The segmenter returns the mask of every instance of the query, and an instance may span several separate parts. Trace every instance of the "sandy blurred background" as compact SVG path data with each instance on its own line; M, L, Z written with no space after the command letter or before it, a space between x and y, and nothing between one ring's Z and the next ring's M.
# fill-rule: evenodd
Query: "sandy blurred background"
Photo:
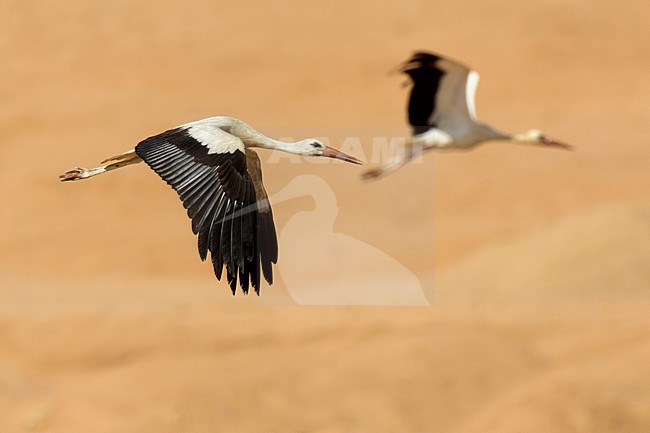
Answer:
M626 0L512 1L307 2L113 1L55 1L1 0L0 5L0 126L1 132L0 189L4 202L0 214L0 432L542 432L650 432L650 183L648 129L650 122L650 2ZM269 191L280 191L294 175L312 172L327 181L337 196L339 212L334 229L384 250L412 270L436 295L431 308L291 306L282 281L257 296L233 297L198 258L190 226L174 193L145 166L130 167L83 183L59 184L57 174L75 165L89 165L133 147L142 138L188 121L221 114L237 117L270 134L324 135L335 145L354 130L368 151L372 137L405 134L403 79L386 74L415 49L435 50L463 60L481 73L477 107L480 118L510 132L538 128L579 147L573 154L493 143L471 153L432 155L378 183L360 183L358 168L344 165L266 164L264 173ZM313 207L308 198L298 198L275 207L278 228L299 210ZM281 252L300 248L311 261L322 232L315 228L300 245L281 245ZM341 263L341 268L368 269L360 256L357 264ZM358 275L350 290L372 276ZM300 273L302 263L284 263Z

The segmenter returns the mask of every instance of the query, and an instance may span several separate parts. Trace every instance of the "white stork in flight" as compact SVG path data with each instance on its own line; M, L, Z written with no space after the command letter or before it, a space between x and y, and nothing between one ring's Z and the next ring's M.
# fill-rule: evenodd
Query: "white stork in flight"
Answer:
M376 178L394 171L425 150L466 150L490 140L507 140L523 144L560 148L570 150L572 146L552 139L537 130L532 130L518 134L509 134L501 132L479 121L476 116L475 107L475 93L479 78L478 73L455 61L435 54L424 52L417 52L401 66L400 71L408 75L412 83L408 106L408 120L412 128L412 137L407 142L404 150L383 165L365 172L362 178L369 179Z
M210 252L215 275L220 280L224 267L231 290L235 294L238 280L244 295L251 286L259 296L261 273L270 285L273 281L272 264L277 263L278 253L277 237L271 208L263 183L259 156L249 148L256 147L279 150L303 156L322 156L360 164L360 160L324 145L320 140L310 138L294 142L285 142L274 140L259 133L242 121L228 117L220 116L205 119L183 125L143 140L132 150L103 161L101 166L90 169L75 167L60 176L61 181L72 181L84 179L115 169L143 161L177 192L192 222L192 230L198 237L198 251L203 261Z

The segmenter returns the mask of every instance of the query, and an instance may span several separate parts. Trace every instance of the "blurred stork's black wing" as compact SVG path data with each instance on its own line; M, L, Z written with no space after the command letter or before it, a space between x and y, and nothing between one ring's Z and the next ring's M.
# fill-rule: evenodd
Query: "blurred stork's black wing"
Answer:
M408 105L408 120L413 129L413 134L421 134L432 128L440 128L449 132L462 126L465 119L475 117L474 108L474 94L478 79L478 74L467 67L455 61L435 54L424 52L417 52L401 66L401 70L410 77L412 84Z
M231 291L235 294L238 280L243 292L247 294L250 284L259 295L261 269L267 281L272 284L272 263L277 262L277 241L268 199L263 205L264 212L259 211L257 198L259 194L248 170L246 151L240 139L220 129L215 128L207 133L201 130L193 134L189 127L179 127L141 141L135 148L137 154L164 180L178 193L192 221L192 230L198 237L198 248L201 259L205 260L209 250L216 278L220 280L224 266Z

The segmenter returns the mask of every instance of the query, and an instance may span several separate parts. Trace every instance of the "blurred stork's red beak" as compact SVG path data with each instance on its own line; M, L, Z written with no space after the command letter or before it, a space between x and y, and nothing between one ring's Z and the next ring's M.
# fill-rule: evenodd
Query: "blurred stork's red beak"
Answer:
M576 149L572 145L562 142L553 139L545 136L543 136L541 140L541 144L545 146L554 147L566 150L572 150Z
M333 148L329 147L325 147L323 151L322 156L323 156L357 164L362 164L362 161L352 156L346 154Z

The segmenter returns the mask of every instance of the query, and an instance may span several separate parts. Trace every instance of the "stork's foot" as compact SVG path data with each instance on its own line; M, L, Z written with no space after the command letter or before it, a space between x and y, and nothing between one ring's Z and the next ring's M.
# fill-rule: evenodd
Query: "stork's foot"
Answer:
M384 170L378 167L378 168L373 169L365 171L362 175L362 179L367 181L376 179L380 177L384 174Z
M69 181L73 181L85 179L97 175L125 166L138 163L143 160L136 154L135 149L116 156L115 156L104 161L101 166L89 169L81 167L76 167L64 173L58 177L62 182Z
M62 182L69 181L73 181L85 179L94 175L95 173L91 170L81 167L76 167L69 170L59 176L59 178Z

